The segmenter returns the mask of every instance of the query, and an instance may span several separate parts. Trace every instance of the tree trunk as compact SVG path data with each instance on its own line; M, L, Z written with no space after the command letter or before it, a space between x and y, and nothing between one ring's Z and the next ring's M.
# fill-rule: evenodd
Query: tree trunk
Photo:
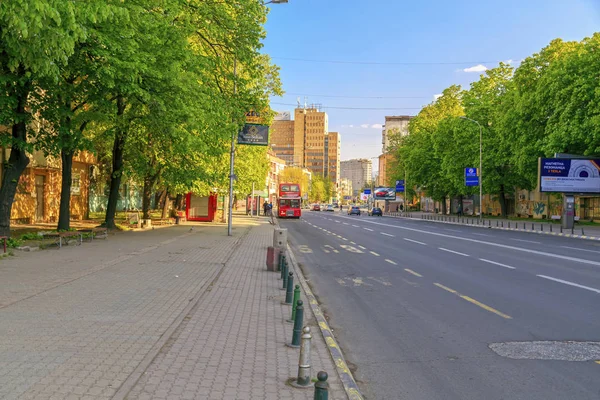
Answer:
M162 209L163 202L164 200L165 189L161 190L159 190L155 192L154 199L155 208L158 209Z
M12 207L18 183L21 175L29 163L29 159L23 147L27 140L27 130L25 114L26 114L25 108L29 91L27 87L19 96L15 112L19 118L19 122L12 126L12 133L13 143L8 162L3 168L2 186L0 188L0 235L5 236L10 236L10 219Z
M168 189L165 189L164 192L164 199L162 203L162 218L167 218L168 214L168 210L170 201L169 196Z
M72 179L72 173L73 151L63 150L61 152L62 169L61 174L62 178L58 225L57 229L67 231L70 229L70 202Z
M500 187L499 196L499 200L501 208L501 213L502 217L506 218L507 216L507 208L505 194L505 188L503 184L501 184Z
M446 197L444 197L446 196L442 197L442 214L445 215L446 215L447 211L446 201Z
M183 207L183 203L184 197L183 199L183 194L177 194L175 202L175 208L179 211L181 211Z
M142 209L143 219L151 219L150 210L151 212L151 202L152 192L154 187L157 180L158 174L151 175L147 174L144 179L143 195L142 204Z
M116 132L112 155L112 170L109 196L106 214L105 224L108 229L116 229L115 216L120 186L122 175L123 161L123 157L126 135L125 128L120 124ZM117 101L117 123L122 124L122 120L121 120L125 110L125 102L122 96L118 96Z

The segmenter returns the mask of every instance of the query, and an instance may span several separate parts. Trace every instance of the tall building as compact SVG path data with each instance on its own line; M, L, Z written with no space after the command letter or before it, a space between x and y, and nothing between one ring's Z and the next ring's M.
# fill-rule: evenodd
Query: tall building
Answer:
M392 182L389 182L389 174L388 170L393 163L394 157L392 153L381 154L378 158L379 166L377 181L377 185L382 186L390 186Z
M340 175L341 179L349 179L352 183L353 195L357 195L365 185L372 183L372 163L370 159L351 159L353 160L341 161L340 166Z
M410 116L385 116L385 125L383 125L382 138L382 153L386 154L389 150L390 144L390 137L396 134L400 134L402 136L408 135L408 127L409 121L414 117Z
M271 139L272 149L278 157L284 160L288 166L293 166L305 168L313 174L327 177L339 188L341 144L341 135L336 132L328 132L328 115L322 111L318 105L312 105L307 107L297 107L294 112L294 121L290 120L289 113L279 113L271 127Z

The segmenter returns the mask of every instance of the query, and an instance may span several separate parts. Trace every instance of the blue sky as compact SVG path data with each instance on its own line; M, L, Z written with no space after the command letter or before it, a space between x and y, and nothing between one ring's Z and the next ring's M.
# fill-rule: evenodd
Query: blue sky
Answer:
M329 116L329 129L342 133L342 159L377 157L381 152L381 126L386 115L416 115L420 108L433 100L433 96L452 84L460 84L466 87L482 73L463 71L480 64L493 68L498 61L512 60L516 62L538 51L554 39L579 40L600 30L600 0L552 0L456 1L432 0L426 1L374 0L290 0L288 4L272 5L266 28L268 33L264 49L281 68L281 78L286 95L272 99L272 108L282 111L294 109L297 97L308 97L308 103L322 104ZM289 59L375 63L384 63L380 65L366 64L308 62ZM393 108L386 110L351 110L326 107ZM389 97L384 99L355 97Z

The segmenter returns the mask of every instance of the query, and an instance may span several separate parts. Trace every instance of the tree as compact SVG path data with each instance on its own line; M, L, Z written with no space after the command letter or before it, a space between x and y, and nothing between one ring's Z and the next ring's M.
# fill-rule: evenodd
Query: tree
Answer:
M301 192L303 195L309 193L309 184L310 184L308 175L304 173L303 169L298 167L285 167L285 169L280 173L279 177L279 181L282 182L299 183Z

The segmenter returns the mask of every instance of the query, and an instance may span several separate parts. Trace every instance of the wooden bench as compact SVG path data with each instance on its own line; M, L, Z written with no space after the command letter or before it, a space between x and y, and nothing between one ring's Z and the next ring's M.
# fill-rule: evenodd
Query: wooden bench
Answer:
M50 237L51 238L55 238L57 243L59 244L59 248L62 248L63 239L65 239L65 243L68 243L68 239L74 237L79 238L78 243L79 245L82 244L83 236L82 232L76 231L67 231L63 232L45 232L41 234L42 238Z
M169 218L158 218L156 219L152 219L152 225L171 225L174 223L173 219Z
M77 231L82 233L91 233L90 237L90 241L91 241L98 236L102 236L104 240L108 238L108 229L105 227L95 227L93 228L81 229Z

